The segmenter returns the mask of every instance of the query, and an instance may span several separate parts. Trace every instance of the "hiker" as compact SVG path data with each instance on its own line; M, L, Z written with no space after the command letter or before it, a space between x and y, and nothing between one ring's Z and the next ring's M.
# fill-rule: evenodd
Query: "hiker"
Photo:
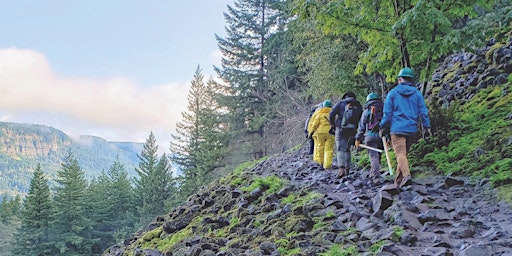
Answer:
M305 122L305 126L304 129L306 136L306 137L309 141L309 149L308 153L309 155L313 155L314 151L314 142L313 138L309 136L308 129L308 127L312 118L312 117L316 110L321 109L319 108L323 107L323 102L320 103L315 105L311 107L311 110L309 115Z
M428 115L428 110L421 92L417 89L413 83L414 72L411 68L407 67L400 70L398 77L398 85L389 92L385 100L383 112L383 117L380 123L380 129L379 134L381 137L390 134L391 138L391 142L397 158L397 170L394 182L399 188L412 183L407 156L414 139L418 131L418 122L420 119L423 126L425 138L430 137L431 133L430 121Z
M329 120L329 114L331 110L332 102L329 100L325 100L323 103L323 107L316 111L314 115L313 114L312 125L308 131L310 135L316 134L315 147L317 155L317 162L322 165L324 169L329 169L332 165L333 152L334 146L334 135L330 133L331 126Z
M336 150L338 169L337 177L340 178L349 174L351 162L350 146L354 145L355 140L354 136L355 136L358 124L362 111L362 107L359 101L357 101L355 93L348 92L343 95L341 100L334 106L329 114L329 119L332 126L336 128L335 132Z
M382 139L379 135L379 124L382 118L383 112L383 103L380 97L377 93L369 93L366 98L366 102L363 108L364 110L359 123L356 137L355 146L359 147L361 142L367 146L378 149L383 149ZM370 176L372 184L377 184L381 183L380 170L381 153L374 150L368 149L368 153L370 161Z

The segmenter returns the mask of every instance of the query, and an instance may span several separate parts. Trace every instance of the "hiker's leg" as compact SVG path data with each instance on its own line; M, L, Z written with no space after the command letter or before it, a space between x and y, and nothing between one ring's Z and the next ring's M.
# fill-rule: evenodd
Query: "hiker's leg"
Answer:
M343 162L341 150L342 146L341 143L342 145L341 139L342 141L341 134L341 129L339 128L337 128L335 132L336 153L337 163L337 164L340 169L344 167Z
M380 178L380 169L381 153L378 152L373 150L368 150L369 158L370 158L371 170L370 176L373 178ZM382 141L380 137L374 136L366 136L365 139L365 144L368 146L381 149L383 148Z
M350 168L350 149L348 144L348 140L349 138L344 136L340 136L339 140L338 153L338 160L340 161L339 166L343 167L347 170L351 169Z
M318 134L316 133L315 132L312 136L312 137L314 141L314 148L313 159L314 161L319 163L320 162L319 157L319 147Z
M333 135L329 134L328 133L325 144L324 159L324 168L326 169L331 168L332 164L333 154L334 146L334 142L335 140Z
M320 133L319 133L317 138L318 146L318 163L323 166L324 164L325 143L326 138L326 134Z
M314 141L311 137L309 140L309 155L313 155L314 151Z
M406 137L404 136L399 135L391 134L391 141L396 155L397 163L397 176L395 180L395 183L400 184L403 178L410 175L409 167L408 163L407 154L407 148Z

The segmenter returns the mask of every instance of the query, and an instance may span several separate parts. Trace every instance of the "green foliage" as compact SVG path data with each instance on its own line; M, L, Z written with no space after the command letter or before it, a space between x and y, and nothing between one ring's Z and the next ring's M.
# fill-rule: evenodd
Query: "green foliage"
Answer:
M462 4L456 4L451 1L423 1L401 2L363 1L340 1L336 0L322 1L295 0L293 4L295 11L302 20L314 20L320 30L329 35L350 35L366 45L366 49L362 49L358 58L355 72L371 74L376 73L385 75L388 82L395 80L397 70L403 67L421 67L420 79L428 78L434 68L430 63L439 59L451 52L466 47L465 40L470 34L460 20L466 17L474 18L476 14L475 6L488 7L491 1L484 1L478 0L466 1Z
M343 248L341 245L335 244L331 246L327 252L323 253L319 253L320 256L355 256L359 255L359 251L357 246L353 245L346 248Z
M201 186L209 182L214 175L215 169L223 166L225 154L227 149L226 146L228 136L225 129L221 115L222 110L214 97L218 93L216 88L218 87L217 83L211 79L205 83L201 68L197 66L188 95L188 103L187 110L181 113L183 118L176 124L176 132L172 134L172 140L170 144L171 155L170 156L171 162L179 169L181 174L179 178L179 196L173 201L177 201L173 205L180 201L184 200Z
M151 132L144 144L144 148L139 157L140 159L139 167L135 169L138 175L134 180L136 192L137 205L140 205L138 212L141 217L141 226L146 226L155 216L166 213L166 201L170 198L172 190L174 186L174 180L171 175L170 165L165 154L159 159L158 154L158 147L153 133Z
M51 238L47 235L50 231L50 226L53 221L52 217L53 211L53 204L47 179L45 177L40 165L38 165L35 171L30 185L29 192L24 201L22 210L21 225L16 233L16 245L13 253L17 255L49 255L57 253L56 248L51 245Z
M91 228L92 223L87 214L86 190L87 184L84 174L72 152L69 152L62 164L62 168L58 173L57 185L54 199L55 205L55 211L52 217L51 230L48 236L53 238L58 249L61 255L82 255L91 253L94 240L90 238Z
M509 173L512 168L510 158L511 146L506 146L506 142L512 135L512 127L506 117L510 112L510 106L512 102L512 94L505 92L510 89L510 84L482 89L467 103L461 106L455 105L453 110L448 110L449 114L442 117L440 123L445 123L445 127L440 128L442 138L434 140L431 146L421 141L414 147L412 151L422 151L422 154L417 154L414 160L424 164L432 163L440 170L446 173L457 173L469 175L476 177L490 177L493 184L498 185L510 183Z
M276 176L272 175L274 176L262 177L264 178L257 177L249 186L243 187L240 189L243 191L252 191L257 188L259 188L269 194L272 193L279 191L283 186L285 182L285 181Z
M510 204L512 204L512 185L510 184L506 185L504 185L499 187L498 190L498 198Z
M375 253L379 252L381 249L386 243L386 241L385 240L381 240L375 243L370 246L369 251Z

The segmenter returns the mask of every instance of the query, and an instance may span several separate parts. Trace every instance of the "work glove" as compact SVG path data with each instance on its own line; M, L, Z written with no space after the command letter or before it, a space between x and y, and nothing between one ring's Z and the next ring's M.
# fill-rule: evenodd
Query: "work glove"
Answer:
M379 130L379 136L382 137L389 137L389 132L390 134L389 127L385 126L386 127L381 127Z
M431 135L431 130L430 128L426 128L424 131L423 135L425 139L430 138L432 134Z
M358 147L359 147L360 143L360 141L358 140L355 141L355 146Z

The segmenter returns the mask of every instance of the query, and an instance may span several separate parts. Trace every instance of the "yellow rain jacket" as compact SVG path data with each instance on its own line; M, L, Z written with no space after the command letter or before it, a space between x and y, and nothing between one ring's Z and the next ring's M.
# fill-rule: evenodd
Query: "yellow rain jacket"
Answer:
M329 133L330 128L329 115L331 108L329 107L323 107L314 113L311 119L308 129L309 134L313 133L313 135L316 135L315 143L315 147L313 159L324 167L324 169L328 169L332 166L332 162L335 139L335 136Z

